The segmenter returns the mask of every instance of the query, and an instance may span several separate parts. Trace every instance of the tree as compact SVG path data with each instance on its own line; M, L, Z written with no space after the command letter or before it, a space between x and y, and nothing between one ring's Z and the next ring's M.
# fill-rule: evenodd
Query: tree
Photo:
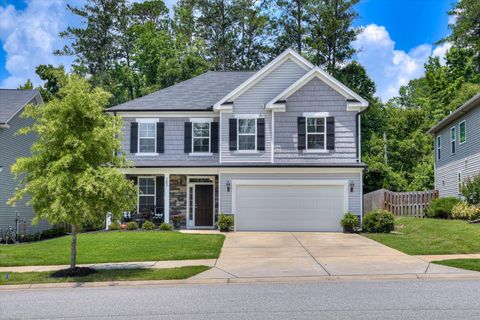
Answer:
M58 96L60 88L64 85L67 77L63 64L57 67L50 65L40 65L36 67L36 72L41 80L45 81L43 85L38 88L39 91L42 96L44 103L48 102L54 98Z
M108 93L98 88L94 89L84 80L76 76L70 76L63 87L59 91L59 98L55 97L44 105L28 105L21 116L33 118L35 122L31 127L20 129L19 134L35 133L39 138L31 147L32 156L18 158L12 168L13 173L20 183L9 203L14 204L28 194L32 198L29 202L35 212L35 221L46 219L52 224L66 222L71 225L72 234L70 268L76 268L76 247L78 230L87 223L97 221L110 212L117 217L125 210L134 210L136 199L136 187L117 170L127 165L124 155L117 155L121 149L121 142L117 137L121 131L120 119L106 114L104 110L110 96Z
M24 90L32 90L33 88L33 84L30 79L26 79L28 80L23 85L19 85L17 89Z

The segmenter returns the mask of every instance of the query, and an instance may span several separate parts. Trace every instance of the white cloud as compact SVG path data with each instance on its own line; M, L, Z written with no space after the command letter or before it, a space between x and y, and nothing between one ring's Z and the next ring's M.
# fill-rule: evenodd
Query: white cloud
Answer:
M14 6L8 5L0 8L0 41L6 54L6 69L10 76L0 82L0 87L11 88L15 88L19 85L25 83L26 79L31 79L34 85L38 85L42 82L35 73L35 67L41 64L63 64L68 68L74 59L71 57L59 57L53 55L53 50L62 48L67 41L61 38L57 35L76 20L66 9L65 1L61 0L28 0L26 9L20 10L16 10ZM72 3L75 5L82 2L82 0L77 0Z
M447 43L434 48L431 44L421 44L407 52L395 49L395 43L391 38L385 27L372 24L370 24L360 33L353 45L356 49L360 50L356 58L366 69L371 78L376 82L377 88L377 94L385 101L397 94L400 87L407 84L412 79L422 76L424 72L424 64L430 56L439 56L442 61L451 44Z

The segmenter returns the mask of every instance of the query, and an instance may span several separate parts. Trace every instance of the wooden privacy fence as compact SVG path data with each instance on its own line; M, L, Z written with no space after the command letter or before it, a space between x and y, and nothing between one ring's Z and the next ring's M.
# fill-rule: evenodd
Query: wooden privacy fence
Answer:
M398 216L403 216L424 217L426 208L432 200L438 198L438 190L407 192L394 192L383 189L378 190L364 195L363 204L365 214L366 213L378 208L387 210Z

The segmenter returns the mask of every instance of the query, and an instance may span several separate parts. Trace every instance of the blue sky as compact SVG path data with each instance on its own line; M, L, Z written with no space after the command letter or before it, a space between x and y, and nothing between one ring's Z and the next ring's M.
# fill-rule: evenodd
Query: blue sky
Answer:
M377 84L377 94L385 100L395 95L399 88L410 80L423 74L423 65L430 55L443 57L450 44L435 45L435 42L448 34L448 24L449 18L447 14L454 0L361 0L357 7L360 17L355 23L356 26L363 27L363 31L355 42L354 47L360 51L355 58L366 67L367 71ZM71 65L72 57L61 57L53 56L52 51L63 46L65 41L59 38L57 33L78 20L65 10L65 0L0 0L0 87L14 88L30 78L36 84L41 83L34 71L36 65L44 63ZM71 4L81 5L85 0L68 0ZM170 8L176 0L167 0L167 4Z

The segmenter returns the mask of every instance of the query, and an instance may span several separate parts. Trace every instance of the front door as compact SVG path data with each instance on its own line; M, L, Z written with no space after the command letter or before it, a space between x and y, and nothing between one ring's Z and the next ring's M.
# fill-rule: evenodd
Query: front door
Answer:
M195 226L199 227L206 226L210 227L213 226L213 185L206 185L197 184L195 187Z

